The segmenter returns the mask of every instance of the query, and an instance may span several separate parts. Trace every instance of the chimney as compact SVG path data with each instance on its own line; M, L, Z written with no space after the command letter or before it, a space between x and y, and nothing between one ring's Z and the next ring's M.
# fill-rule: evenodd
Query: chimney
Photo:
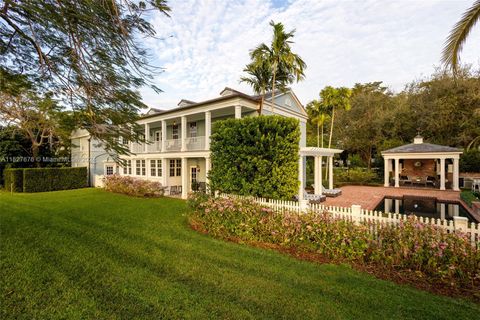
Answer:
M423 142L423 137L420 135L416 135L418 136L414 137L414 144L422 144Z

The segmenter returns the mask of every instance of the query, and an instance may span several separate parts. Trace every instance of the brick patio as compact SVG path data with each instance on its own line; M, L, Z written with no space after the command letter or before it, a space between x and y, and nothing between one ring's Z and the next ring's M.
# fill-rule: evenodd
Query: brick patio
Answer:
M358 205L365 209L372 210L378 205L383 198L387 196L392 197L400 197L407 195L430 197L434 197L442 201L460 202L460 192L454 191L443 191L434 189L414 188L373 187L371 186L341 186L342 195L335 198L331 198L327 197L327 200L323 203L326 205L348 207L355 204Z

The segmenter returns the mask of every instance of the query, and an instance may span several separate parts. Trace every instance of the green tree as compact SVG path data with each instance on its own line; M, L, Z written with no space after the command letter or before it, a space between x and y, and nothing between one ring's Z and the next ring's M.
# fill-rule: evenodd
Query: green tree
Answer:
M250 54L253 61L256 66L267 66L270 68L272 76L271 84L272 98L272 111L274 105L275 93L276 87L283 91L287 86L295 81L300 81L304 79L304 71L306 68L306 64L298 54L293 53L290 45L293 43L292 38L294 37L295 31L286 32L282 23L276 23L272 20L270 24L273 28L273 37L270 46L263 43L252 50Z
M351 89L344 87L335 88L330 86L328 86L321 90L320 94L320 98L324 106L330 110L331 117L331 121L329 139L328 148L331 148L332 142L334 124L335 116L335 110L350 110L351 106L350 103Z
M323 105L321 101L317 100L313 100L306 105L306 110L309 117L309 121L312 125L316 127L316 132L317 144L316 142L317 147L324 147L324 127L325 123L329 121L330 117L328 109Z
M21 1L5 0L0 3L0 70L2 70L0 82L9 82L12 76L21 74L26 75L39 91L53 91L63 103L70 106L74 112L79 126L87 129L93 137L103 141L105 148L120 153L126 153L127 149L118 142L118 137L122 136L130 140L139 140L140 136L130 129L138 117L138 111L145 106L137 89L147 84L157 91L161 91L151 83L150 78L159 70L148 63L148 53L142 45L142 38L155 36L155 31L148 19L148 12L157 11L167 15L170 9L164 0L135 1L107 0L92 1L82 0L67 0Z
M442 57L442 61L445 65L450 67L455 75L457 71L459 64L459 56L465 42L472 30L475 25L480 19L480 0L476 0L470 8L464 13L462 17L455 25L451 31L446 41L443 51Z
M259 116L262 112L266 90L267 90L271 87L272 75L271 69L266 63L258 64L252 62L247 65L243 71L249 75L240 77L240 82L244 82L250 85L256 94L261 95L261 99L258 110L257 109Z

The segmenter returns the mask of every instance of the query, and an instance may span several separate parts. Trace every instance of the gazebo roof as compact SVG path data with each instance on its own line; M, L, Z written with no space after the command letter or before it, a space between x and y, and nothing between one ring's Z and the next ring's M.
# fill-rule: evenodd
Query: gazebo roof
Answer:
M343 151L344 150L328 148L312 147L301 147L300 150L300 155L305 156L332 156L337 153L342 153Z
M418 136L414 138L414 143L404 145L394 148L383 151L382 154L406 153L439 153L443 154L448 153L462 153L462 150L457 148L446 146L428 143L424 143L422 137Z

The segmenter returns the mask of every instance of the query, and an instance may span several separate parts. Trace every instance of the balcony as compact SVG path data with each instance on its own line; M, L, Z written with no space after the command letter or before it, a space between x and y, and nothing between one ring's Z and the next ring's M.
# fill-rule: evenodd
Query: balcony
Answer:
M154 153L161 152L162 150L162 146L161 141L156 141L147 145L147 149L149 153Z
M204 136L200 136L198 137L191 137L186 139L186 148L188 151L203 150L205 149L205 138Z
M165 145L166 151L180 151L181 149L181 139L169 139L165 141Z
M144 153L145 149L144 148L144 143L142 143L132 142L131 145L130 149L132 153L136 154L140 153Z

